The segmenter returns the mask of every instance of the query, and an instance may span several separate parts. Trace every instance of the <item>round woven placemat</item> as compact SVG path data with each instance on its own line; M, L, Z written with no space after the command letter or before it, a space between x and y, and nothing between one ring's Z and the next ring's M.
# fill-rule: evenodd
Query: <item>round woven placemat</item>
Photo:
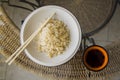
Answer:
M82 56L81 51L78 51L76 54L71 60L64 64L56 67L47 67L37 64L31 60L23 53L22 53L17 57L15 61L16 65L18 65L23 68L31 72L33 72L47 79L48 80L80 80L109 80L109 77L111 77L119 73L120 71L120 53L120 42L118 41L111 45L106 46L105 48L108 50L109 54L109 63L107 67L101 71L97 72L93 72L86 69L82 62ZM11 21L7 16L3 9L0 6L0 22L3 24L0 24L0 53L6 57L7 58L20 46L19 31L17 28Z
M112 15L116 0L43 0L43 4L46 5L56 5L61 6L67 9L73 13L75 15L79 22L80 23L83 34L89 35L93 35L95 32L95 30L97 30L96 32L100 31L98 30L101 26L101 28L105 26L102 24L106 24L109 20L106 20Z

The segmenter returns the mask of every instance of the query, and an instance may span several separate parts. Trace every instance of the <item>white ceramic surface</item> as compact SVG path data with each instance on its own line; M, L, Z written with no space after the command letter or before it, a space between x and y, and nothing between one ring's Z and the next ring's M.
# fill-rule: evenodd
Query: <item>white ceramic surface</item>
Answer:
M68 48L64 52L64 53L55 57L51 58L49 58L46 54L42 53L40 53L37 49L37 42L35 42L35 40L32 41L25 50L26 55L32 60L37 63L41 65L48 66L57 66L62 64L70 60L75 54L79 48L81 41L81 29L79 24L77 20L73 14L64 8L59 6L51 5L48 6L44 6L34 11L29 15L28 16L25 20L23 24L21 29L20 38L21 44L23 44L26 39L37 29L38 29L39 26L40 28L41 23L45 21L53 12L56 12L56 15L53 17L63 21L68 27L70 31L70 35L71 41Z

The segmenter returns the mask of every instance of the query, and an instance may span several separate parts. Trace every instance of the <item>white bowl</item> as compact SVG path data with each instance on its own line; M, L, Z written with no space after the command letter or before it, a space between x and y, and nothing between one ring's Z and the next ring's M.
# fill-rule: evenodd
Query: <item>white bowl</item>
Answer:
M21 44L23 44L26 39L37 29L38 29L39 26L40 28L41 22L43 22L54 12L56 12L55 18L56 18L64 22L68 27L70 31L70 35L71 41L68 48L63 52L63 54L56 56L52 58L50 58L45 54L43 54L38 51L37 50L37 43L33 40L28 46L25 50L26 55L33 61L41 65L48 66L57 66L62 64L70 60L75 54L78 50L81 42L81 29L79 24L77 20L73 14L67 10L65 8L53 5L48 5L50 6L45 6L41 7L36 10L33 11L25 20L23 24L21 29L20 38Z

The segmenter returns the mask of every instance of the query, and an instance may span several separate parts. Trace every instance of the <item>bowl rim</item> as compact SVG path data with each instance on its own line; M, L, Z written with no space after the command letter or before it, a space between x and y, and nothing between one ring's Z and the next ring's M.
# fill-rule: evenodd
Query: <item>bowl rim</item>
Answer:
M63 7L54 5L46 5L48 6L43 6L35 10L28 15L22 25L20 33L20 42L22 46L24 42L23 38L24 34L23 36L25 27L26 24L33 15L43 8L51 7L52 9L52 7L55 8L59 9L64 11L68 14L74 19L72 20L75 20L78 30L79 35L78 38L79 40L75 50L74 51L69 57L58 63L54 64L48 63L50 64L46 63L45 63L36 59L31 55L30 54L27 50L26 48L24 51L24 52L28 57L29 58L33 61L37 63L38 64L50 67L55 66L61 65L69 61L77 52L80 46L81 41L82 37L82 34L80 25L78 21L74 15L69 11Z

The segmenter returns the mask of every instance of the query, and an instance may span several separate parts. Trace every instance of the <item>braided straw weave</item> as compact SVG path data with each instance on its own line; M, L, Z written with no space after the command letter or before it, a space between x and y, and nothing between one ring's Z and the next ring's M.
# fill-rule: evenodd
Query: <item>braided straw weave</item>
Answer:
M115 4L115 1L117 0L43 0L45 6L46 5L56 5L64 7L73 13L76 17L80 23L81 27L83 33L88 33L93 31L97 29L101 26L110 15L112 11Z
M106 80L113 75L117 74L120 70L120 52L120 42L116 43L105 48L108 50L110 59L109 62L108 66L106 68L99 72L94 72L87 70L85 66L83 65L82 60L82 55L80 51L78 51L74 57L68 62L62 65L55 67L47 67L40 65L37 64L29 59L24 53L19 55L14 62L19 66L31 72L33 72L40 76L41 76L49 80L81 80ZM17 28L9 18L4 11L4 10L1 6L0 9L0 53L6 57L7 58L20 46L19 31Z

